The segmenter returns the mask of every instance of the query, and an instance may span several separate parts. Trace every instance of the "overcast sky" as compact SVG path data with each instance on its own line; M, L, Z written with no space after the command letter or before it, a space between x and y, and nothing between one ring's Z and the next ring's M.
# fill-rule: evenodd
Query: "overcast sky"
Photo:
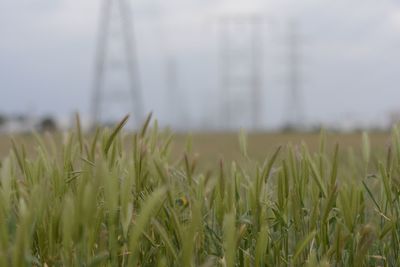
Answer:
M306 123L331 123L356 120L366 123L383 123L387 113L400 110L400 5L393 0L265 0L261 1L241 0L131 0L134 14L134 27L142 86L146 110L152 110L163 125L174 124L179 120L191 127L219 124L218 109L220 90L218 22L221 16L251 14L257 14L266 18L263 30L263 67L262 120L263 127L275 127L284 123L287 104L287 94L286 77L288 68L286 57L287 45L285 41L289 20L297 21L301 43L302 105ZM94 0L2 0L0 4L0 112L10 113L53 114L64 118L77 110L86 116L89 112L100 1ZM165 60L166 51L175 57L177 70L177 87L172 96L166 85Z

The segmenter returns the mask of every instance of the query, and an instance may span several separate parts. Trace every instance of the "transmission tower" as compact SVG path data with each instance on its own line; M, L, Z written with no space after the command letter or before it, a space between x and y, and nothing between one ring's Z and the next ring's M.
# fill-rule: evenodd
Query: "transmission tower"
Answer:
M171 53L165 55L165 59L166 85L167 89L168 101L168 106L169 112L173 115L172 117L179 120L174 124L179 127L179 124L183 124L184 119L185 115L182 109L182 102L177 100L181 97L180 95L178 81L178 63L175 56Z
M301 81L302 83L300 48L301 41L296 22L294 21L290 21L288 27L288 36L287 40L288 54L287 58L288 64L288 75L287 79L288 93L287 98L288 96L286 111L286 119L287 127L294 129L300 129L303 125L303 119L304 119L302 106L301 101Z
M183 109L184 105L183 101L176 101L183 97L180 91L179 80L179 64L177 54L174 49L172 40L170 38L169 33L166 26L167 25L162 16L160 16L159 19L159 28L158 26L160 40L163 65L165 74L165 83L167 92L166 103L168 107L168 112L170 116L170 124L175 127L179 128L183 127L187 127L185 110Z
M91 106L91 119L94 126L104 123L109 123L119 119L124 115L131 114L131 120L133 120L133 126L137 127L143 120L144 114L138 69L138 64L135 49L135 42L132 24L132 15L127 0L103 0L101 9L94 75L92 103Z
M235 16L225 17L220 19L220 30L221 80L221 104L222 124L227 129L234 127L233 123L236 122L243 126L251 127L253 129L257 129L260 125L260 121L261 113L260 106L262 83L261 79L262 57L262 27L263 21L262 17L255 15L247 16Z

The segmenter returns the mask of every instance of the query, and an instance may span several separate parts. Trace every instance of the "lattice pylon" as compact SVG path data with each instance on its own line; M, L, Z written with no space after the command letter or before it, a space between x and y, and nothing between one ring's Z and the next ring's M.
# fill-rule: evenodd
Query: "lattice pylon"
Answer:
M221 73L221 115L222 124L227 129L235 128L238 125L233 125L234 122L239 123L239 127L249 127L254 130L260 127L262 82L262 26L263 22L262 17L255 15L247 16L232 16L221 18L220 23Z
M287 84L288 86L287 104L286 111L286 121L287 127L295 129L299 129L304 126L303 123L304 117L302 104L301 97L301 86L302 82L301 63L300 49L301 41L298 31L297 25L295 21L290 21L288 27L288 70Z
M113 122L120 119L127 114L131 114L131 122L134 127L138 127L144 117L143 103L140 82L134 35L133 30L131 10L127 0L103 0L100 17L93 85L92 91L91 118L93 126Z

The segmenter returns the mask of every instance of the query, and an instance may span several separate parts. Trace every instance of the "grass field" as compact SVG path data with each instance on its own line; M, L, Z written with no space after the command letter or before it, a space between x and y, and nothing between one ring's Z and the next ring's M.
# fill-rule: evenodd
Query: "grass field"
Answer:
M17 137L11 142L5 138L1 141L0 190L0 266L244 266L400 266L400 136L396 129L391 136L383 134L367 135L256 134L194 134L189 142L182 134L172 139L168 133L160 133L155 125L151 128L147 123L138 134L128 134L123 131L124 120L113 130L101 129L94 136L86 137L81 133L78 120L76 130L68 134L38 137L33 136Z

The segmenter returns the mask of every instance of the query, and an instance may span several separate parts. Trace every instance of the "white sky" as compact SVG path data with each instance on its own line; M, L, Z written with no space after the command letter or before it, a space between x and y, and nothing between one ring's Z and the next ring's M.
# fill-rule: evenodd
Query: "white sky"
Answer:
M264 50L263 126L272 128L284 122L286 104L285 63L285 44L284 40L287 23L292 17L298 21L302 39L302 71L303 75L302 98L306 120L310 123L322 122L331 123L352 118L365 122L381 123L389 111L400 110L400 10L400 5L393 0L273 0L267 1L229 0L135 0L133 4L141 78L143 86L146 110L152 110L163 124L176 124L177 120L186 119L185 124L191 127L218 123L219 65L217 26L219 17L226 14L258 13L266 17L264 32ZM89 110L90 90L93 73L94 54L99 10L99 0L2 0L0 4L0 112L11 113L31 112L38 115L52 113L65 117L75 111L87 114ZM176 56L178 71L177 99L172 103L165 84L165 68L164 53L167 49Z

